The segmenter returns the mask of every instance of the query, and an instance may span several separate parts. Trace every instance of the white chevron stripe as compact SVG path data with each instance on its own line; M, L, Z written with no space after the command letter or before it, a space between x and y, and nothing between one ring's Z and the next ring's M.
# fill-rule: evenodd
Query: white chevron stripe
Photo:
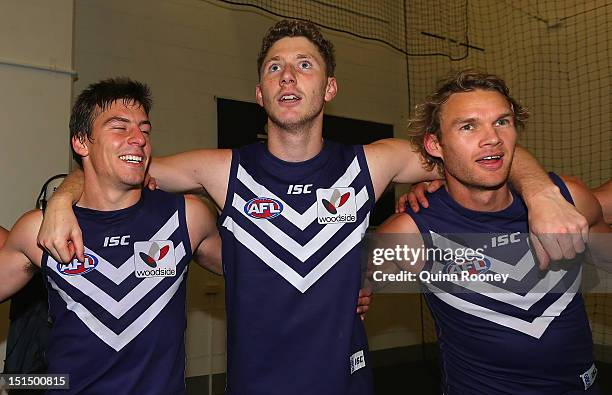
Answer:
M226 218L222 225L230 231L238 241L255 254L267 265L275 271L302 293L306 292L310 286L315 283L345 255L355 246L359 243L367 229L369 222L369 213L362 223L355 228L341 243L304 277L301 276L288 265L277 257L254 237L242 228L229 217Z
M557 285L567 272L566 270L553 271L549 270L543 278L538 281L528 293L521 295L511 291L486 282L460 281L450 281L472 291L486 296L492 299L515 306L524 310L528 310L536 303L540 300L553 288ZM436 261L432 268L432 272L442 272L444 265Z
M134 269L133 260L133 255L128 258L121 266L116 267L95 252L86 247L84 251L97 257L99 261L98 267L95 269L113 282L118 285L125 280L128 276L132 274ZM149 239L150 241L159 240L168 240L169 238L179 226L178 209L159 230Z
M184 278L187 268L186 266L183 271L172 285L134 321L120 333L116 334L99 320L86 308L81 304L75 301L49 277L49 282L67 304L67 309L73 311L79 318L90 330L95 335L116 351L120 350L128 344L149 325L168 303L175 294Z
M125 296L121 300L117 301L110 296L103 290L98 287L86 278L80 275L68 276L61 274L57 268L57 262L49 257L47 263L56 273L70 285L87 295L94 301L116 318L120 318L143 298L149 292L165 278L163 277L155 277L145 278ZM175 261L179 262L186 254L182 241L175 249ZM131 275L134 271L134 265L133 260L126 265L131 265Z
M316 220L317 213L316 200L302 215L295 210L282 199L270 191L264 186L260 184L239 164L237 171L237 177L240 182L252 192L255 196L272 198L281 201L283 205L283 211L282 215L286 218L293 224L301 230L303 230L311 223ZM343 175L329 188L340 187L348 187L361 171L357 157L355 157Z
M533 305L543 298L550 290L556 286L567 273L566 270L553 271L549 270L544 277L534 284L531 290L523 296L511 291L486 282L458 281L453 283L461 286L472 291L486 296L492 299L526 310L530 309ZM517 264L518 270L511 269L517 267L486 255L484 256L491 261L491 270L496 273L505 274L510 274L509 278L518 277L522 280L528 272L536 266L532 252L528 250ZM466 247L432 231L430 231L434 245L439 248L449 248L455 250L464 250ZM442 272L444 265L436 260L432 266L432 272ZM506 272L505 270L511 270L511 273Z
M244 212L243 208L246 203L240 196L234 193L233 205L243 216L255 225L266 234L273 235L273 240L293 255L303 263L308 259L322 247L326 243L331 239L331 237L345 225L344 223L326 225L311 239L303 246L277 227L270 221L253 218L249 216ZM365 185L355 198L357 212L368 200L368 193Z
M527 273L536 265L532 254L528 250L516 265L512 265L483 254L491 263L491 270L497 273L509 274L509 278L518 281L522 280ZM430 231L433 244L439 248L449 248L453 250L460 250L465 249L465 247L436 233L437 232Z
M518 331L539 339L546 330L555 317L558 317L569 304L575 295L579 287L581 280L582 268L579 274L570 288L554 302L538 317L531 322L512 316L504 314L464 300L452 294L447 293L430 284L424 285L433 292L436 297L451 306L461 311Z

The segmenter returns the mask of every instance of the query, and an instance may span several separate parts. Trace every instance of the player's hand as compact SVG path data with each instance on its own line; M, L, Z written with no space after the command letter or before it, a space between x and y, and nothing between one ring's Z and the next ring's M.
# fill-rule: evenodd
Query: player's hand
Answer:
M414 212L418 212L421 206L428 209L428 200L426 197L426 193L433 193L445 184L445 180L435 180L430 182L422 182L412 185L409 191L397 200L396 205L395 212L400 213L405 212L405 206L407 202Z
M564 199L557 189L543 192L526 201L528 208L528 214L531 243L538 257L540 270L545 270L551 261L574 258L578 254L584 252L588 239L589 225L586 219L577 211L575 207Z
M82 263L84 260L84 248L81 230L73 211L70 203L59 200L51 200L46 209L41 227L38 234L37 241L40 247L44 249L56 260L63 263L69 263L75 255Z
M145 175L144 184L145 187L153 191L157 189L157 186L156 179L150 175L151 174L147 172Z
M373 298L372 290L369 286L364 286L364 288L360 289L359 294L357 305L357 309L356 311L360 316L363 321L365 318L365 313L369 310L369 306Z

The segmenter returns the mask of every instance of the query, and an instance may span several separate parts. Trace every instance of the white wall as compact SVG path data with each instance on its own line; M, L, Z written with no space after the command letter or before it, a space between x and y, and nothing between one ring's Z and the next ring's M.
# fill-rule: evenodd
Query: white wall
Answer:
M72 76L60 70L72 70L73 0L0 0L0 117L2 124L0 135L2 142L0 149L0 183L2 191L2 204L0 208L0 225L9 229L22 213L34 207L36 198L43 183L50 176L67 171L69 163L68 148L68 123L71 101ZM0 355L4 355L8 322L8 303L0 305ZM0 371L4 365L4 358L0 359ZM57 71L40 70L48 67Z

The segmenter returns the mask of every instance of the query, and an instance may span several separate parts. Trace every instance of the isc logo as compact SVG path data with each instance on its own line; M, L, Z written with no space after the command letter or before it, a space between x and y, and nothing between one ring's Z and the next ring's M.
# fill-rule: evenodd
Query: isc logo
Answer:
M130 237L130 235L126 235L124 236L110 236L105 237L103 245L105 247L110 247L122 245L129 245L128 241Z
M69 264L65 265L60 263L57 264L57 270L61 273L65 275L81 275L89 272L95 269L98 263L98 259L94 256L86 253L84 262L79 262L76 258L72 260Z
M470 274L478 274L487 272L491 266L491 262L486 258L481 259L474 259L470 261L462 263L457 263L453 262L446 265L443 272L450 274L459 274L462 272L466 272Z
M244 208L244 212L251 217L259 219L270 219L280 215L283 209L283 205L280 201L270 198L261 197L257 197L250 200L245 204Z

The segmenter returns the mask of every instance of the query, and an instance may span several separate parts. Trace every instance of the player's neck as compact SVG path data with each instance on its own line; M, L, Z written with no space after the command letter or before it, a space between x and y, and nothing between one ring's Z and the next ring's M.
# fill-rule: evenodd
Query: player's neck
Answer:
M450 196L458 203L462 206L471 210L485 212L491 212L500 211L508 207L512 203L513 198L507 183L505 183L497 188L491 189L462 184L457 180L450 180L447 178L446 188Z
M267 146L270 153L280 159L289 162L300 162L308 160L319 154L323 147L322 130L322 115L297 128L288 130L281 127L268 120L268 139Z
M108 182L101 182L95 177L89 177L85 174L83 193L76 206L101 211L111 211L118 210L133 206L140 200L142 192L142 187L119 187Z

